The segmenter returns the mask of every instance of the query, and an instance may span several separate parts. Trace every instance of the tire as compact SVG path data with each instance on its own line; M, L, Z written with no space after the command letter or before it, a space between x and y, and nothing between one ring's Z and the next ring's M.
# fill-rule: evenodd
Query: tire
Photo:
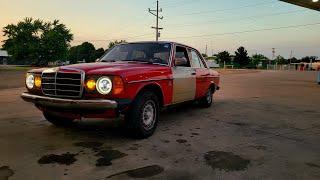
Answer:
M207 108L211 107L211 106L213 102L213 93L214 93L211 87L206 93L206 96L201 99L200 99L199 103L200 107Z
M130 135L136 138L143 139L147 138L154 134L154 133L156 129L159 117L159 103L157 95L155 93L148 91L139 94L133 102L129 111L125 116L126 126L129 129Z
M73 125L74 123L74 119L65 118L58 116L56 116L46 112L43 112L43 114L46 120L53 124L54 125L60 127L69 127Z

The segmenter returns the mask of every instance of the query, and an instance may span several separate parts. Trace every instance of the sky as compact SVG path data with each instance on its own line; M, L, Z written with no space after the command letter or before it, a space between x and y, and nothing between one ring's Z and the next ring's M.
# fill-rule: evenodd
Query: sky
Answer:
M276 55L281 55L287 58L292 55L298 58L305 56L320 56L320 12L303 8L275 0L159 0L163 18L159 23L162 28L160 40L177 41L195 47L204 53L206 49L209 55L225 50L232 54L240 46L244 46L250 54L260 53L272 58L272 48L275 48ZM155 17L148 13L148 8L154 9L156 5L156 0L32 0L0 0L0 29L8 24L15 23L27 17L39 18L48 21L58 19L70 29L74 35L74 41L70 44L77 45L87 41L93 43L96 48L106 48L109 42L116 39L124 39L130 42L135 41L155 40L155 30L150 28L155 25ZM0 41L6 39L1 34Z

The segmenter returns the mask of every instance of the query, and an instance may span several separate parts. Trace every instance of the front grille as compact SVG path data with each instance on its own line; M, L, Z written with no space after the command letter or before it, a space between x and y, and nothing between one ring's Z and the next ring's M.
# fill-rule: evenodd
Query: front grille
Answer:
M84 74L80 72L51 72L45 73L46 72L42 73L42 91L45 95L49 96L60 97L81 98L83 90L83 84Z

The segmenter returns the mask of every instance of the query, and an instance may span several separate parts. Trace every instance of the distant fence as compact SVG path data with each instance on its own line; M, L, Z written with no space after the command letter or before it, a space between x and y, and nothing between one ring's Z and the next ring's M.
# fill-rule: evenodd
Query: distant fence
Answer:
M267 68L267 70L298 70L295 65L288 64L284 65L269 65L268 63Z
M298 71L315 71L320 70L320 63L311 63L313 64L307 63L298 63L294 64L278 65L267 65L267 70L281 70Z

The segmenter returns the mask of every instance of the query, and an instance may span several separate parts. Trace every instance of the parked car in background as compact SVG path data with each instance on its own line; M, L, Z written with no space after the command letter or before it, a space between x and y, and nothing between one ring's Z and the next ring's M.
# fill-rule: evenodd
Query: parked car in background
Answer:
M207 60L207 64L209 68L220 68L220 65L218 63L217 64L215 60Z
M92 63L70 65L56 68L46 69L35 69L28 72L26 76L26 84L27 92L21 95L24 100L33 103L37 108L41 110L44 116L47 120L55 125L60 126L71 125L75 119L84 118L113 118L124 114L126 126L135 137L145 138L151 136L154 132L157 126L160 110L165 107L176 104L188 101L198 101L200 107L210 107L213 101L212 95L220 88L219 84L220 78L218 72L210 69L201 55L197 50L191 47L177 43L169 42L139 42L118 45L109 50L98 62Z

